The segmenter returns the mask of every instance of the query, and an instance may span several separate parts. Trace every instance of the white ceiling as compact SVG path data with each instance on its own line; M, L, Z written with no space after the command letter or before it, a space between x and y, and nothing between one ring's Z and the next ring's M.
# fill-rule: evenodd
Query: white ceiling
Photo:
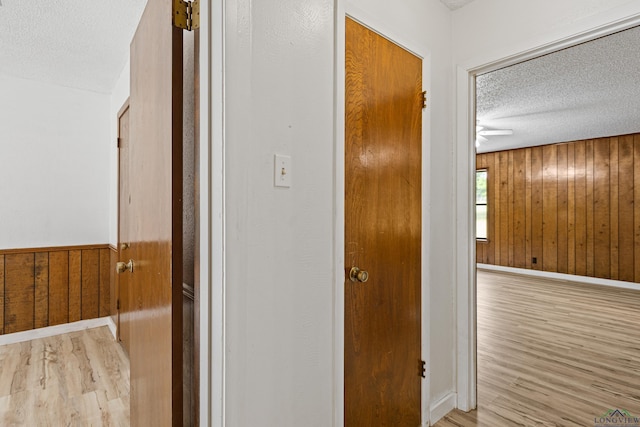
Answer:
M485 152L640 132L640 27L634 28L477 77L477 120L486 129L513 129L513 136L489 136L489 142L481 143L478 152Z
M48 82L65 86L106 93L111 91L128 57L129 45L147 0L0 0L0 74Z
M473 1L474 0L441 0L441 2L445 4L450 10L455 10L460 8Z

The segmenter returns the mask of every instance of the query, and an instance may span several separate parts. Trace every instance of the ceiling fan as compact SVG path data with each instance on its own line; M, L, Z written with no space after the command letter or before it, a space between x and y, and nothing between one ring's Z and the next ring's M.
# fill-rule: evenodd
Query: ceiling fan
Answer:
M475 144L477 148L481 142L489 142L488 136L500 136L513 135L513 130L509 129L486 129L482 126L477 123L476 128L476 139Z

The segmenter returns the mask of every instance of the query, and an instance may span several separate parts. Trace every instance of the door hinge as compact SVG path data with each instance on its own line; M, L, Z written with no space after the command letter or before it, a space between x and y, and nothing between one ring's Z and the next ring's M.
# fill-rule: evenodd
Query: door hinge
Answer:
M420 362L419 374L422 378L426 378L426 362L422 360Z
M120 300L118 299L116 303L116 309L119 310L120 310Z
M427 91L423 91L422 94L422 107L423 109L427 108Z
M199 18L199 0L190 1L174 0L173 7L173 23L175 27L191 31L199 28L200 21Z
M121 138L118 137L116 143L117 148L120 148L121 146Z

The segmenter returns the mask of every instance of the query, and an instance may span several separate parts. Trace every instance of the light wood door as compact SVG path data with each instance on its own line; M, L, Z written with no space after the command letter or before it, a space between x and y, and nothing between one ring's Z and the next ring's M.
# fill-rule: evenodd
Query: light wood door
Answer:
M419 426L421 421L421 177L422 67L421 59L354 21L347 18L346 27L345 207L345 423L346 427L365 426ZM369 280L364 283L350 281L349 272L353 266L369 272Z
M118 117L118 179L119 183L118 192L119 201L118 208L118 261L127 262L129 253L128 243L124 239L129 237L129 211L130 195L129 176L130 172L129 157L130 136L129 121L129 101L127 101ZM130 316L130 276L126 274L119 274L116 278L117 287L116 294L118 311L117 312L117 337L128 354L130 348L129 320Z
M134 262L134 269L129 278L132 309L130 321L131 407L131 426L182 426L182 400L183 396L182 365L182 176L183 67L182 62L183 49L182 30L172 27L172 0L150 0L147 4L131 45L130 142L130 187L131 195L129 226L130 255Z

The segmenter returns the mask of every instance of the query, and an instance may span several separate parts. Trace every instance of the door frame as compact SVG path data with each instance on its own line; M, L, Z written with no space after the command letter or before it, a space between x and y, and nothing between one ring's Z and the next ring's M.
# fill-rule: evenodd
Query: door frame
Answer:
M333 250L334 268L334 361L334 402L333 425L337 427L344 425L344 311L345 307L344 288L344 278L345 186L345 117L345 18L350 18L422 59L422 78L423 90L431 93L431 54L429 49L423 44L406 36L400 28L391 28L388 24L344 0L336 0L335 43L334 118L335 122L334 133L334 201L335 205ZM427 367L427 375L422 384L421 391L421 403L422 425L428 427L430 415L430 375L429 345L430 341L430 320L428 310L430 306L429 266L430 246L426 244L430 241L429 217L430 195L430 179L428 165L430 150L430 109L423 110L422 127L422 221L421 290L421 353Z
M604 24L597 22L597 15L585 30L577 29L569 35L562 37L551 35L549 40L531 41L532 45L524 50L487 55L466 63L456 64L456 98L455 141L454 145L455 213L457 227L455 257L456 305L457 329L456 333L457 353L457 408L466 412L477 407L477 386L476 273L475 204L475 146L473 142L475 138L475 79L477 75L512 65L640 25L640 14L636 14Z
M200 340L199 363L199 426L222 427L226 426L225 411L225 377L226 331L225 290L226 286L225 269L225 191L224 168L225 150L224 106L225 95L224 84L225 56L224 49L225 37L225 0L200 1L199 90L200 138L198 142L200 151L199 166L200 205L197 214L199 225L199 263L200 319L198 335Z

